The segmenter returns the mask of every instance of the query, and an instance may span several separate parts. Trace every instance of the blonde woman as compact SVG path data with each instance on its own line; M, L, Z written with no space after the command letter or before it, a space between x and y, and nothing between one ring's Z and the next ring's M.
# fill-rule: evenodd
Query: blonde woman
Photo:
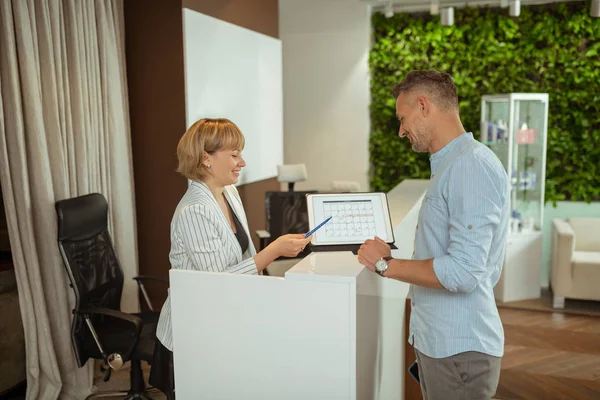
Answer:
M192 125L181 138L177 148L178 172L192 181L176 209L171 224L171 239L170 262L172 268L203 271L245 274L259 274L272 262L280 256L295 257L312 239L301 234L283 235L257 254L250 237L246 216L238 192L234 185L238 180L240 172L246 165L241 153L246 140L237 126L227 119L201 119ZM174 398L173 357L170 298L168 297L162 308L157 328L157 343L149 382L165 393L170 399Z

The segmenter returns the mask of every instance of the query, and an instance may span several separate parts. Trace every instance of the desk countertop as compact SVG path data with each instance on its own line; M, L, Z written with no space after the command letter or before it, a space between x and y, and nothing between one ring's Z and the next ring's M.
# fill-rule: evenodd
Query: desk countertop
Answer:
M354 281L364 268L358 261L356 256L350 252L314 252L307 256L286 272L286 279L321 281L336 281L341 282ZM424 194L429 184L429 180L405 180L387 194L392 224L396 232L402 223ZM394 256L398 258L410 258L412 251L412 241L408 242L410 249L403 249L407 246L399 246L399 249L394 251ZM414 225L405 228L414 231ZM399 245L404 243L396 243Z
M356 255L349 251L343 252L314 252L310 254L289 270L285 274L286 279L329 281L354 281L364 268L358 261Z
M429 186L429 180L419 180L407 179L402 182L391 190L387 195L392 225L396 228L403 220L408 213L424 194Z

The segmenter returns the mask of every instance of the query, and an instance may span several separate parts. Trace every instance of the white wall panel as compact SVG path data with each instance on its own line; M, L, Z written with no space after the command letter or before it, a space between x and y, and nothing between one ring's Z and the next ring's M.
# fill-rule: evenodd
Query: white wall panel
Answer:
M248 165L242 172L238 184L245 184L277 176L277 165L283 162L283 116L282 93L282 46L279 40L188 9L183 9L186 101L186 123L188 127L202 117L222 117L230 119L240 128L246 139L246 147L242 153Z

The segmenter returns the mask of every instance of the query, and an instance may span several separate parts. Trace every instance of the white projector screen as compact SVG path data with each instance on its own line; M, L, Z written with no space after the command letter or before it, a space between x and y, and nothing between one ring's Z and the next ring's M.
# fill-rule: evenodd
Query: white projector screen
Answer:
M183 14L186 103L186 123L188 127L201 118L228 118L240 128L246 139L246 144L242 155L248 164L242 171L238 184L245 184L277 176L277 165L283 163L282 57L280 40L234 25L189 9L183 8Z

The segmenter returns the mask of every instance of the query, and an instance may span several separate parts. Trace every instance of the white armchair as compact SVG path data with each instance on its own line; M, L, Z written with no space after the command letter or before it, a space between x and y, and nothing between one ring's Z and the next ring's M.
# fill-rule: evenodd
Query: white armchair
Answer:
M553 308L564 308L565 298L589 300L600 300L600 218L571 218L566 220L562 219L554 219L552 223L552 259L551 283L553 294Z

